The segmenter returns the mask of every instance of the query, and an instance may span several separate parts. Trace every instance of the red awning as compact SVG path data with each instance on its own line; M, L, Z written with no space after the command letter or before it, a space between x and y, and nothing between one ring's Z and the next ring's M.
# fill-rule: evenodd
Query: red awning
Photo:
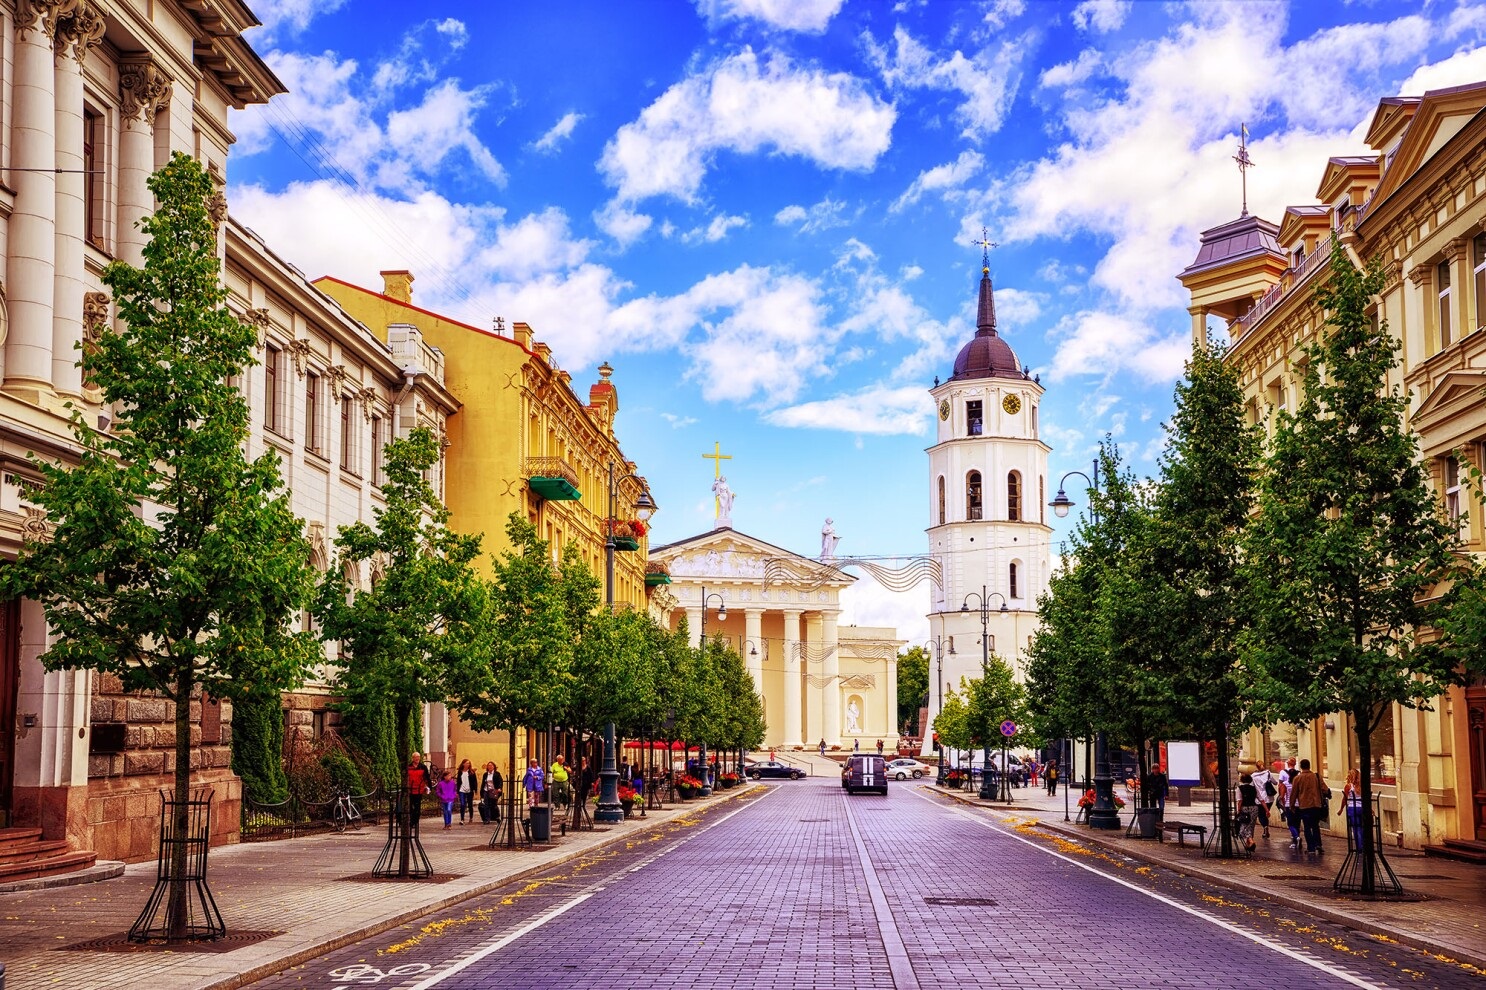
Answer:
M641 740L625 740L622 748L629 749L637 749L642 750L646 749L664 751L668 748L666 743L662 741L654 741L647 743ZM684 741L677 741L669 745L672 752L682 752L688 747Z

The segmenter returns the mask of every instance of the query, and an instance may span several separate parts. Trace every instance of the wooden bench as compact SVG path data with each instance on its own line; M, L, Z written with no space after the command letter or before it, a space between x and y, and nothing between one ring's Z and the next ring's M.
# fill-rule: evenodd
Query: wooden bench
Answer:
M1176 821L1162 821L1160 828L1162 833L1175 833L1179 845L1184 846L1186 835L1197 836L1200 846L1205 842L1208 826Z

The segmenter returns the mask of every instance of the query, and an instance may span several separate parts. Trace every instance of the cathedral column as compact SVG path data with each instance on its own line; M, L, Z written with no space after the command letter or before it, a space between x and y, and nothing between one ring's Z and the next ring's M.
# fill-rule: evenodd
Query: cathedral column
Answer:
M781 742L782 747L803 746L804 742L801 737L801 657L800 624L801 612L797 610L785 610L783 614L784 624L784 689L783 738Z
M687 606L686 611L689 639L693 649L700 649L702 642L702 628L703 608Z
M819 626L819 646L824 655L822 675L828 680L823 689L823 718L827 728L826 739L828 745L841 743L842 721L842 693L837 636L838 613L828 612L816 616Z
M746 609L744 613L745 624L744 641L741 651L756 693L762 697L764 689L762 669L766 651L761 632L761 624L762 614L760 610Z
M896 653L889 656L885 663L887 680L887 700L886 729L884 734L890 734L896 742L900 738L901 730L898 720L899 705L896 663L897 665Z
M79 0L21 0L17 10L12 125L12 168L9 173L16 195L8 232L7 302L10 325L6 346L5 386L45 392L51 391L55 252L56 166L56 113L53 40L59 20L77 8Z
M55 87L55 147L56 165L54 302L52 314L51 377L55 390L64 397L79 398L82 390L79 343L82 338L84 283L83 278L85 237L92 232L86 230L84 158L84 93L82 71L88 52L99 43L106 27L103 16L86 2L58 24L56 32Z
M807 741L825 739L828 746L839 740L839 725L833 726L825 720L826 706L823 699L834 689L834 682L827 679L824 674L823 654L821 649L822 635L819 613L812 612L803 615L804 628L801 647L804 688L803 696L804 736Z
M116 252L118 259L137 267L143 265L143 250L148 238L136 227L139 221L153 211L153 198L146 182L154 170L154 129L157 115L169 101L171 82L153 62L146 60L125 60L120 64L121 129L119 146L117 246Z

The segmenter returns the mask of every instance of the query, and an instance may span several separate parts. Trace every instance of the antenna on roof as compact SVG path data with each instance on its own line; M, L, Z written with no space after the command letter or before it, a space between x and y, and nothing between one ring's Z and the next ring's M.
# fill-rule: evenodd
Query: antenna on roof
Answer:
M1249 133L1245 124L1241 124L1241 136L1238 154L1232 159L1237 162L1241 174L1242 192L1242 204L1241 217L1247 216L1247 195L1246 174L1248 169L1255 165L1247 153L1247 140Z

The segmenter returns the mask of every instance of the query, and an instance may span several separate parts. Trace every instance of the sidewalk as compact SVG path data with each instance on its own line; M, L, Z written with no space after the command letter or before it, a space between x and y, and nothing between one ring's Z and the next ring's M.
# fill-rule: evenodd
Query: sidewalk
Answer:
M456 824L446 832L437 818L425 818L420 838L438 876L420 883L365 880L386 840L386 827L214 848L210 853L209 885L228 928L228 937L211 950L139 951L57 950L61 947L126 933L146 901L157 873L155 862L130 865L121 877L102 882L0 895L0 959L5 965L5 990L63 987L78 990L148 987L152 990L221 990L241 986L326 952L562 862L601 855L602 846L630 842L655 827L684 818L699 807L728 801L750 790L747 785L676 805L616 824L554 838L553 848L530 851L486 848L492 826ZM278 933L260 941L250 937L261 932Z
M1276 819L1266 840L1256 828L1253 857L1227 860L1205 856L1193 837L1182 847L1172 837L1160 842L1125 836L1131 808L1121 811L1121 829L1101 832L1064 820L1064 794L1052 798L1041 788L1012 788L1012 804L981 802L972 792L944 790L924 781L929 790L996 813L1008 824L1039 828L1061 839L1169 869L1226 886L1263 894L1280 903L1486 970L1486 883L1486 870L1478 866L1401 849L1385 849L1386 857L1405 888L1404 898L1371 900L1335 893L1330 886L1345 857L1345 837L1323 832L1324 853L1316 856L1289 850L1289 830ZM1212 826L1210 803L1180 807L1168 800L1165 820ZM1068 818L1077 818L1076 793L1068 801Z

